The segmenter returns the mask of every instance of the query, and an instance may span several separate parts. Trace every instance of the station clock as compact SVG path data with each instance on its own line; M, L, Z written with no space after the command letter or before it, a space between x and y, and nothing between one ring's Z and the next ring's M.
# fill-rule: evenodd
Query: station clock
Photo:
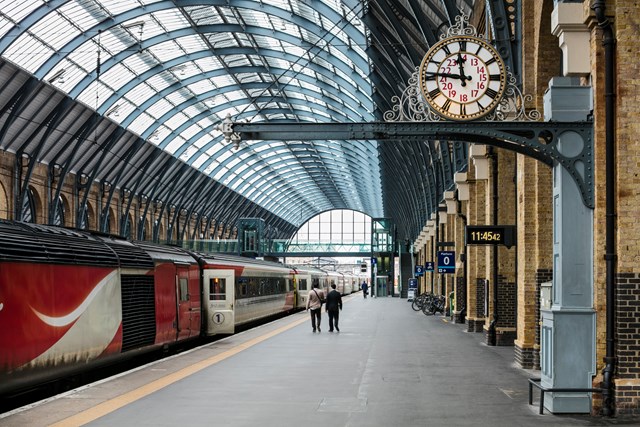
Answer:
M507 74L504 62L496 49L490 44L479 37L462 35L456 35L442 40L433 45L424 57L419 69L419 87L425 101L434 112L444 118L459 121L470 121L483 117L493 111L502 99L507 83Z

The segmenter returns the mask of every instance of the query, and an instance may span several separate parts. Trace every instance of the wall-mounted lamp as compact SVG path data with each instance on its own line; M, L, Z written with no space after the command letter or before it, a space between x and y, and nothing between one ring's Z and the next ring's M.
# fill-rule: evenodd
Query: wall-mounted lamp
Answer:
M55 83L64 84L65 82L64 75L67 69L63 68L53 74L48 80L48 82L52 84Z
M108 116L119 117L119 111L120 105L118 104L117 104L111 108L111 109L107 111L106 115Z
M157 141L159 138L159 130L155 130L149 135L148 140Z

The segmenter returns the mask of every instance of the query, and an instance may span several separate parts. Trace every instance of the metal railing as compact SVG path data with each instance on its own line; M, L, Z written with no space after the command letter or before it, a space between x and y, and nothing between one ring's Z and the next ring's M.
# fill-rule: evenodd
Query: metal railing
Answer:
M544 396L546 392L556 392L569 393L573 392L582 393L586 392L595 393L601 393L604 391L599 388L548 388L544 387L540 384L541 380L540 378L528 378L529 390L529 405L533 405L533 388L534 386L540 390L539 413L542 415L544 411Z

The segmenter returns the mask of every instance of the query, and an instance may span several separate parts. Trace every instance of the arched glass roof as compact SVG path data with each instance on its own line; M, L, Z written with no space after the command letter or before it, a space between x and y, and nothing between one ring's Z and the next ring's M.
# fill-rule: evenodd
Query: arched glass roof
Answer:
M0 48L3 56L126 128L283 218L299 216L299 203L323 210L338 206L369 210L378 215L382 214L380 179L368 180L360 192L371 196L354 204L346 202L354 195L352 170L379 170L369 161L376 149L375 142L362 142L353 147L343 147L340 142L294 143L274 142L244 146L236 152L225 143L217 126L227 115L253 121L369 121L374 118L364 26L353 11L336 0L314 1L313 5L285 0L232 0L142 1L103 0L49 1L36 0L28 2L2 2L2 41ZM353 156L351 152L366 152L367 156Z
M401 215L396 203L408 204L382 184L407 163L376 141L325 141L320 134L317 141L265 141L235 146L225 143L218 126L228 115L236 122L367 122L381 118L401 92L427 49L460 10L470 14L474 0L196 0L0 0L0 81L3 98L20 92L14 103L23 103L20 113L28 124L17 122L9 132L19 136L9 141L0 134L0 149L30 154L45 164L64 164L70 171L89 175L95 180L134 190L139 194L182 205L184 209L233 221L228 207L208 208L219 199L238 201L236 217L268 211L286 230L319 213L333 209L354 209L375 217ZM57 127L40 141L32 137L52 123ZM93 132L93 144L72 145ZM173 164L157 152L161 150L178 160ZM3 64L16 64L28 77ZM238 194L228 196L217 184ZM12 124L7 112L1 119Z

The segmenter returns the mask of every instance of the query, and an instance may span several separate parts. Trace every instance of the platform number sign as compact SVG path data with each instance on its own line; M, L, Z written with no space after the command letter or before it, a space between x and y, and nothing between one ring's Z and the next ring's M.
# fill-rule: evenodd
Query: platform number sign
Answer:
M433 272L434 270L434 262L425 262L425 266L424 270L427 272Z
M424 273L424 269L422 265L416 265L415 268L415 276L422 276Z
M455 251L438 251L438 273L455 273Z

